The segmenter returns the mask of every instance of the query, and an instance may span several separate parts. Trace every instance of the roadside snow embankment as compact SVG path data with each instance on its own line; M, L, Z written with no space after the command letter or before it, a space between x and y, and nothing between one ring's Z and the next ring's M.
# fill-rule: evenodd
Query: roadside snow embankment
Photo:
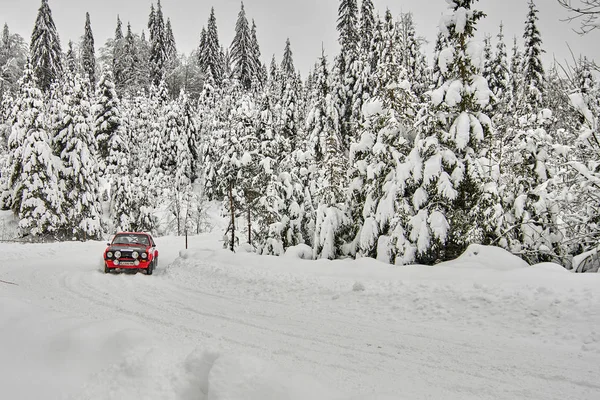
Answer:
M521 259L499 248L473 245L458 259L430 267L417 265L400 267L387 265L372 259L307 261L297 258L266 257L247 253L233 254L227 251L190 250L181 252L179 257L166 271L167 278L216 293L244 298L301 302L304 307L319 309L325 304L361 318L413 322L449 322L455 328L467 330L471 328L484 329L486 334L518 336L525 339L542 340L561 345L568 343L578 345L584 350L600 353L600 342L595 341L600 331L600 274L573 274L555 264L547 263L530 266Z

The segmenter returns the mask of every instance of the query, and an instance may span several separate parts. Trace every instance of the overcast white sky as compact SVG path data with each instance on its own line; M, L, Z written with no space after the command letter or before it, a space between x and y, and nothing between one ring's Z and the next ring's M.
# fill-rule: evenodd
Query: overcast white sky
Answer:
M244 0L248 18L256 20L263 61L268 64L273 53L280 60L286 37L290 38L296 66L304 76L320 54L322 41L330 58L338 51L336 25L338 0ZM97 48L101 46L107 38L114 35L117 13L125 24L130 21L135 32L145 29L152 0L48 0L53 14L64 50L69 40L78 41L83 32L86 12L90 12L92 25ZM233 37L235 22L240 6L240 0L162 0L163 11L171 20L179 52L188 53L198 45L201 28L206 24L211 6L215 7L221 45L229 46ZM570 59L567 42L576 55L583 54L600 61L600 46L596 45L600 37L600 32L593 32L582 38L571 30L577 26L559 21L567 15L555 0L537 0L540 20L539 26L547 53L545 57L547 62L554 56L560 60ZM500 22L504 21L507 46L512 47L512 37L516 35L521 38L529 0L480 0L476 6L489 15L479 26L479 34L490 33L496 36ZM375 7L383 15L387 6L396 15L410 11L414 14L418 34L434 42L441 13L446 10L447 4L445 0L374 0ZM0 23L7 22L11 32L17 32L29 40L41 0L0 0Z

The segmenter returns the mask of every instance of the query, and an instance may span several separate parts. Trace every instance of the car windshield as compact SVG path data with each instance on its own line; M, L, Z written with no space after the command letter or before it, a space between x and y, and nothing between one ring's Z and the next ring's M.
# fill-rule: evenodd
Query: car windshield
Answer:
M141 234L119 234L114 237L112 244L138 244L149 245L149 240L147 235Z

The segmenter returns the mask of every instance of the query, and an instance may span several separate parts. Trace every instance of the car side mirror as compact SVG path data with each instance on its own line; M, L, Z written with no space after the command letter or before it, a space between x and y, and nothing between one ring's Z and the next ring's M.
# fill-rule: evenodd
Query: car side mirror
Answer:
M107 246L110 246L112 244L109 242L107 242Z

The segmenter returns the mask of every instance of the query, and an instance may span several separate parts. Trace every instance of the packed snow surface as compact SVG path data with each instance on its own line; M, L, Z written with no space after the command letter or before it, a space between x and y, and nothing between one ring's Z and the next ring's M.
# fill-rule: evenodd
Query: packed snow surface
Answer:
M501 249L472 245L459 259L432 267L419 266L395 267L369 259L334 261L302 260L310 252L304 247L293 248L283 257L266 257L244 252L232 254L221 248L217 233L191 238L189 250L182 250L184 239L172 237L157 238L161 264L153 276L140 274L104 275L99 266L104 242L44 244L0 244L0 385L3 399L178 399L223 400L478 399L600 399L600 274L575 274L563 271L552 263L531 267Z

